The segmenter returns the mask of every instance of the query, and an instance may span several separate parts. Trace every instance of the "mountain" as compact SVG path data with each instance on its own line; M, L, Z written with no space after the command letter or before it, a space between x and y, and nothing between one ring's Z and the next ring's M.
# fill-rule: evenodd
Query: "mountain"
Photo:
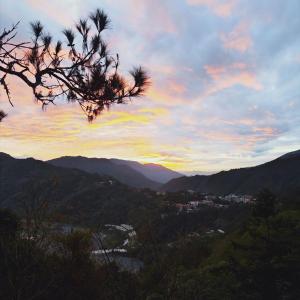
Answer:
M51 190L55 191L55 197L50 193L51 202L55 198L60 202L73 197L73 196L89 189L100 181L104 179L99 176L92 175L76 169L67 169L53 166L50 164L32 158L22 159L16 159L4 153L0 153L0 203L2 207L7 207L15 205L20 195L24 195L29 193L33 190L37 188L36 183L40 183L44 190L39 191L43 194L47 190L46 183L50 186L56 186Z
M286 154L285 154L278 158L278 159L282 159L293 158L300 157L300 150L295 150L297 151L290 152Z
M114 160L101 158L88 158L80 156L73 157L69 156L65 156L47 161L52 165L66 168L70 168L82 170L89 173L95 173L100 175L104 175L114 177L122 183L132 187L139 188L144 188L157 189L161 184L148 178L125 163L123 164L115 163Z
M156 207L155 200L156 192L147 190L146 191L131 188L110 177L91 174L77 169L57 167L48 163L31 158L23 159L16 159L4 153L0 153L0 208L9 208L22 214L26 202L26 208L31 207L40 208L42 203L45 203L47 212L52 214L61 222L71 222L95 225L110 223L115 224L127 223L129 218L137 218L142 214L139 212L146 208Z
M300 196L300 150L294 152L288 153L274 160L258 166L238 169L234 169L227 171L223 171L209 176L199 175L189 177L185 176L170 181L161 187L161 191L172 191L187 190L189 189L205 193L212 193L217 195L236 194L246 194L253 195L257 193L263 188L267 188L279 196Z
M183 175L157 164L142 164L135 161L116 159L94 158L88 158L80 156L74 157L70 156L61 157L47 161L53 165L68 168L76 168L91 173L96 173L102 175L112 176L121 182L132 187L141 188L157 189L160 185L165 183L172 179L177 178Z
M134 161L115 159L109 159L113 162L119 165L126 165L139 172L148 178L154 181L161 183L166 183L172 179L177 178L182 176L183 175L158 164L151 163L143 164Z

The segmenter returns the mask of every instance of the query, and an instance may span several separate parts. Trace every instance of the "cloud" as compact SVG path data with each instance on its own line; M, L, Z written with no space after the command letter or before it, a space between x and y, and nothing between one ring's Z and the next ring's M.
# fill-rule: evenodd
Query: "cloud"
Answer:
M187 103L187 99L183 96L183 93L186 89L184 85L175 83L169 82L169 85L167 85L163 88L162 88L158 86L153 86L149 89L147 93L147 97L151 99L152 101L163 104L170 107L172 106L176 106L181 105L185 103Z
M225 0L227 1L221 0L187 0L187 3L194 6L197 5L205 6L215 13L217 15L221 17L228 17L233 14L233 9L234 9L236 5L236 1L234 0Z
M250 49L252 47L253 43L252 39L249 33L249 24L243 21L243 22L239 23L231 32L227 33L222 33L221 35L221 39L223 43L223 46L227 49L232 49L237 51L243 53Z
M50 108L45 112L40 111L39 113L30 111L20 113L16 113L9 117L6 122L2 124L1 133L1 138L11 138L21 140L38 140L42 141L73 140L80 138L82 132L89 132L89 134L107 127L117 127L122 128L125 124L132 127L136 126L149 124L159 117L164 116L168 113L164 108L157 108L139 109L131 112L119 111L106 112L100 117L98 122L91 123L87 123L84 116L77 106L69 107L64 106L58 109ZM46 123L46 127L42 125Z
M299 148L300 121L299 112L299 80L300 76L299 61L300 40L298 35L300 22L297 14L300 8L300 2L296 0L285 2L266 0L241 1L209 0L153 0L104 0L100 2L95 0L67 0L63 1L9 0L0 12L0 20L4 28L22 18L18 37L28 38L29 31L28 22L38 18L53 35L55 40L61 38L61 27L70 26L80 17L87 15L100 5L109 15L112 21L110 29L104 35L113 56L118 51L121 61L120 70L124 73L134 65L142 65L148 70L153 83L145 97L135 99L128 105L116 105L90 125L77 106L59 100L56 106L49 106L46 112L42 112L41 106L34 102L30 88L11 77L10 86L15 107L10 107L2 90L0 96L1 106L9 115L0 125L1 150L16 155L26 155L47 158L63 155L81 155L101 157L114 157L160 163L178 170L217 170L251 165L272 159L278 154Z
M266 127L251 127L244 133L240 132L231 132L226 129L222 131L220 128L218 131L212 131L202 132L200 135L201 137L211 141L222 143L227 143L235 145L235 149L241 151L250 151L254 150L257 146L259 144L268 142L277 138L280 136L280 132L276 128Z
M43 14L51 19L57 23L64 26L71 26L78 16L80 11L79 6L79 1L75 0L66 0L62 1L58 0L47 1L31 0L25 0L31 8Z
M235 63L227 66L225 65L205 65L204 69L206 73L211 79L211 81L208 86L204 94L204 97L238 85L242 86L258 91L262 90L263 88L262 84L259 81L254 73L246 64L242 63Z
M142 29L146 31L148 35L159 26L160 28L160 32L165 32L173 34L173 33L177 33L177 28L176 24L163 1L159 0L154 0L150 1L144 0L132 0L132 6L127 5L127 7L131 7L135 9L132 10L133 14L131 20L133 22L138 21L140 26L142 24ZM153 21L150 27L149 25L149 20ZM139 18L140 15L144 18ZM147 17L145 20L145 15Z

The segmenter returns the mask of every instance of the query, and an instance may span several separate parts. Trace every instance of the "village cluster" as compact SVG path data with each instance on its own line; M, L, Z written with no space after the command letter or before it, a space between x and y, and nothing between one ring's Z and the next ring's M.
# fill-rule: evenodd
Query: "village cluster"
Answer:
M254 203L252 202L256 200L251 196L249 195L239 195L231 194L223 196L210 195L201 194L203 195L198 196L199 198L198 200L194 200L194 199L185 203L176 203L175 205L179 213L180 212L194 212L200 210L200 209L205 207L218 208L227 208L230 204L237 203L249 204ZM194 193L190 189L189 193Z

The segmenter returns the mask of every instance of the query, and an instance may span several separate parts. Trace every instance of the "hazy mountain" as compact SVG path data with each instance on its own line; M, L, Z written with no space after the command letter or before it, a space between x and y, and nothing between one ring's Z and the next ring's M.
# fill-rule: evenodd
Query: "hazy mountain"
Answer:
M113 177L120 181L120 182L132 187L141 188L146 188L157 189L160 185L160 183L156 182L145 176L141 173L137 171L126 163L122 164L116 163L114 160L101 158L89 158L78 156L74 157L70 156L66 156L58 158L47 161L52 165L67 168L73 168L82 170L89 173L96 173L100 175L104 175Z
M154 181L161 183L165 183L171 180L172 179L177 178L182 176L183 175L158 164L151 163L143 164L134 161L115 159L110 159L115 163L121 165L126 165L130 167L139 172L148 178Z
M253 167L247 168L235 169L227 171L223 171L209 176L194 176L188 177L186 176L171 180L167 184L163 185L161 189L165 191L176 191L189 189L207 193L212 193L221 195L233 193L238 194L255 194L263 188L267 188L279 195L284 196L300 196L300 151L296 151L287 154L267 163Z
M111 176L117 179L121 182L130 186L140 188L147 188L156 189L160 184L165 183L172 179L177 178L183 175L157 164L142 164L135 161L116 159L94 158L88 158L79 156L75 157L67 156L50 160L48 162L56 166L71 168L76 168L90 173L94 173Z

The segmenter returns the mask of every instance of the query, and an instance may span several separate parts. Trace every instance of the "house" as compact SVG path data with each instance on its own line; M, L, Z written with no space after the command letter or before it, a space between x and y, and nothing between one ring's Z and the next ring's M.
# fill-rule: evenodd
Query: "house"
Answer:
M211 200L202 200L201 203L201 205L214 206L214 202Z
M191 201L189 202L190 206L192 206L194 208L198 207L200 203L200 201Z

